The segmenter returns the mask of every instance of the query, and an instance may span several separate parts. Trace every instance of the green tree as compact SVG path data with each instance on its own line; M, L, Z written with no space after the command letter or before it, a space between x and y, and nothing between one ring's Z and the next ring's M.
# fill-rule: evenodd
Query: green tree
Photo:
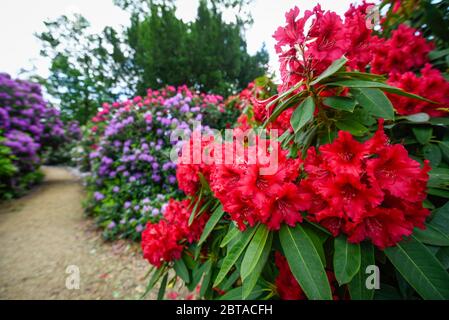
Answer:
M121 42L118 34L113 28L107 27L99 34L89 34L89 21L80 15L75 15L71 18L65 15L54 20L45 22L46 30L36 35L41 41L43 46L41 51L41 55L50 59L50 74L46 79L37 77L38 81L45 86L48 93L56 99L60 107L62 117L67 120L76 119L83 125L96 112L98 105L102 102L114 101L120 94L130 93L134 91L132 79L127 72L129 62L121 47Z

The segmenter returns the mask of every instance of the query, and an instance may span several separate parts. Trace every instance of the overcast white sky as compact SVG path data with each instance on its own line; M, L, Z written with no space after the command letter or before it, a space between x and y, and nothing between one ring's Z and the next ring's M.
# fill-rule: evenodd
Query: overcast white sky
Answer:
M43 21L49 18L55 18L60 15L74 12L83 14L91 23L93 30L99 31L108 25L115 27L128 24L128 14L112 4L112 0L0 0L0 72L7 72L16 77L22 68L29 69L35 64L37 73L45 77L48 73L48 65L46 61L39 57L39 44L33 34L44 29ZM251 53L256 52L265 43L270 54L270 68L276 71L278 66L272 35L278 26L284 24L285 20L284 15L286 11L296 5L303 11L311 8L319 2L323 9L329 9L341 14L345 12L350 3L357 2L356 0L255 0L251 7L254 23L246 34L248 48ZM178 16L186 21L192 21L196 15L198 0L178 0Z

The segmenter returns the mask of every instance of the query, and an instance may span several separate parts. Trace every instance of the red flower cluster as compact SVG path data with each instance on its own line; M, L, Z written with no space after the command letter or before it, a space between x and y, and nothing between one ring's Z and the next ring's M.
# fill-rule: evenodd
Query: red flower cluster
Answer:
M304 292L293 275L286 259L283 255L276 251L275 256L275 263L279 271L278 275L275 280L276 289L279 296L282 300L306 300L307 298ZM331 288L334 298L334 300L338 300L338 297L335 293L337 285L335 275L331 272L327 271L327 275Z
M297 19L300 12L298 6L286 13L287 26L279 27L273 36L278 41L275 47L280 59L281 74L283 85L280 91L284 91L302 80L306 77L319 74L323 71L335 60L346 54L350 59L348 64L351 68L362 69L372 60L372 48L380 41L366 26L366 11L369 4L365 3L357 7L352 6L345 15L345 22L334 12L322 10L319 4L311 11L307 10L302 18ZM310 28L305 35L305 24L312 18Z
M236 159L233 163L217 164L213 166L210 178L211 189L222 204L224 209L230 216L232 220L236 221L240 229L244 230L248 225L253 226L259 222L266 224L270 229L275 230L280 228L282 222L292 226L303 220L300 211L305 205L295 181L299 174L300 159L287 158L288 151L282 150L279 143L273 141L270 152L260 146L269 145L268 140L258 139L258 144L244 148L236 142L223 144L223 149L235 149ZM239 153L238 148L249 155L257 155L251 162L246 155ZM270 163L265 163L271 156ZM271 172L265 171L269 169L271 164Z
M434 117L443 117L448 115L449 101L449 82L444 78L439 70L433 69L430 64L426 64L424 68L421 71L421 76L419 77L412 72L401 73L397 72L391 74L388 83L393 86L401 88L406 91L426 98L440 104L431 103L427 102L391 94L388 95L398 113L402 115L415 114L415 113L424 112Z
M209 179L211 165L204 161L204 156L213 140L213 136L200 136L199 132L194 132L189 142L184 144L182 148L181 155L178 160L176 175L179 189L183 191L187 195L195 195L200 187L200 180L199 176L200 172L208 181Z
M326 227L335 236L342 232L347 235L350 242L357 243L369 238L377 246L382 249L394 245L404 237L410 235L414 227L424 228L424 220L430 212L421 205L426 196L426 185L430 168L427 160L422 169L418 162L410 158L405 148L401 144L389 145L381 121L377 132L372 138L363 143L356 141L348 132L340 131L338 137L333 143L321 146L317 155L315 148L310 148L304 164L304 169L308 176L300 182L302 196L308 199L308 212L311 219Z
M379 74L387 74L391 72L398 72L400 73L415 70L422 67L428 60L428 54L434 48L434 44L429 42L414 28L404 25L399 25L398 29L393 31L390 38L378 43L374 48L374 56L371 65L371 72Z
M192 225L188 226L188 221L192 211L188 209L190 205L190 200L176 201L171 198L165 210L164 218L157 223L153 223L149 222L142 234L142 239L141 244L143 252L144 258L156 267L160 267L164 261L170 261L180 259L185 244L198 241L202 233L204 226L208 219L209 213L204 213L198 218L193 221Z
M278 28L273 36L277 41L275 48L279 55L282 81L281 92L288 89L305 78L318 75L322 72L334 61L344 55L348 58L348 65L350 69L365 71L367 66L371 65L371 72L381 74L387 74L391 72L403 72L415 70L422 67L428 60L428 53L434 48L434 44L428 41L415 29L405 25L401 25L393 31L390 39L382 39L373 34L371 29L367 28L367 15L370 4L365 2L358 6L351 5L350 9L346 12L344 20L334 12L323 11L318 4L312 11L305 11L304 17L297 19L300 12L297 7L286 13L286 26ZM310 28L305 34L305 26L309 19L313 19Z

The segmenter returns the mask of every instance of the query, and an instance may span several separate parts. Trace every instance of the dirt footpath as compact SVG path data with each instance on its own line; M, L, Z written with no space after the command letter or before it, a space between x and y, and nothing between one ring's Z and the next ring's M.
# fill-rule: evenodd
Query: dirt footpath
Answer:
M138 299L144 291L147 280L143 279L149 268L148 263L141 258L138 245L124 241L105 243L91 221L84 217L82 208L83 190L77 178L66 169L54 167L45 167L46 180L42 184L23 198L0 204L0 299ZM79 269L79 289L76 289L76 281ZM153 292L146 298L154 298ZM72 289L66 288L66 281L69 285Z

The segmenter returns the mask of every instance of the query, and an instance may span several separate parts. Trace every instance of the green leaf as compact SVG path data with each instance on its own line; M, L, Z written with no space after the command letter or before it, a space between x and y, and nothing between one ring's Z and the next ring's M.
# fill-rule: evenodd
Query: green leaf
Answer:
M328 97L323 100L324 105L325 105L338 110L342 110L350 112L353 112L356 104L356 102L353 98L347 97L343 97L336 96L332 97Z
M360 245L360 252L361 262L359 272L353 277L351 281L348 285L350 294L352 300L372 300L374 296L375 290L373 289L367 289L366 284L366 268L371 265L375 265L374 250L373 245L369 242L362 242Z
M329 77L334 74L338 71L345 65L348 60L347 58L343 56L343 57L332 62L332 64L325 70L314 80L309 85L313 85L317 84L324 79Z
M146 296L154 286L160 278L165 272L166 270L165 266L162 266L162 267L155 269L149 281L146 289L144 293L141 297L142 298Z
M224 291L228 291L240 277L240 273L238 269L236 269L226 280L225 282L222 282L221 286L220 284L220 289Z
M315 227L310 224L303 224L302 226L304 230L308 235L314 244L317 251L320 256L321 259L324 266L326 265L326 258L323 246L323 244L328 238L328 234Z
M336 127L341 130L346 131L350 133L355 136L362 136L366 133L368 132L368 128L363 125L360 123L355 121L351 121L346 119L343 119L336 122Z
M295 133L297 132L309 122L313 119L314 112L315 108L315 104L313 99L314 98L310 96L306 98L305 98L301 103L295 110L292 115L290 121Z
M268 237L258 262L251 273L247 277L243 279L242 292L242 298L244 299L248 298L256 285L259 279L270 254L272 245L273 233L269 231ZM243 267L244 260L243 259L242 266Z
M449 269L449 247L442 247L444 248L440 248L436 254L436 256L446 270Z
M254 236L249 244L244 256L241 267L241 275L243 281L251 274L258 263L263 251L270 232L265 224L260 224L257 228Z
M350 89L352 94L360 105L372 115L377 117L382 118L389 120L394 120L394 110L393 106L390 101L382 91L378 89L374 88L361 88L355 89Z
M225 294L218 299L220 300L241 300L242 298L242 287L238 287L229 291ZM254 300L258 298L263 294L265 290L261 287L260 286L256 286L251 293L247 298L249 300Z
M429 173L429 177L428 186L435 187L444 188L448 186L449 186L449 169L445 168L433 168Z
M201 187L199 196L196 202L195 203L188 221L188 225L190 226L193 222L196 214L197 213L197 209L200 203L201 203L203 192L203 187L202 189Z
M412 128L412 130L415 136L419 143L420 143L423 145L427 144L430 140L432 136L433 130L431 127L423 126L419 126L421 127L416 127Z
M443 156L444 156L445 160L449 162L449 142L443 141L439 141L439 147L441 151Z
M240 230L232 224L230 224L228 232L220 244L220 247L223 248L231 241L237 236L241 234Z
M174 270L175 270L177 275L186 283L189 283L190 281L189 271L188 270L183 259L179 259L174 261Z
M210 285L210 281L212 276L211 268L212 270L213 262L210 260L209 260L205 263L204 272L205 275L201 284L200 292L200 296L203 297L205 296Z
M423 150L424 158L430 161L431 168L432 167L438 167L441 162L442 158L442 154L440 149L438 145L432 144L428 144L424 146Z
M434 50L430 52L428 56L430 60L434 60L438 59L447 55L449 55L449 48L442 50Z
M232 267L236 262L243 252L246 247L249 243L257 228L249 228L244 231L242 237L239 242L236 243L229 251L225 257L223 263L219 272L213 286L215 287L219 285L223 280Z
M348 242L345 236L342 235L334 239L334 256L333 263L335 275L338 282L341 285L345 284L350 282L360 269L361 261L360 244L352 244Z
M168 272L164 277L160 285L160 287L158 293L157 300L163 300L164 298L166 287L168 279Z
M283 225L279 233L281 244L289 265L293 274L308 298L314 300L320 299L327 300L332 300L332 296L327 276L320 257L311 239L299 224L293 228Z
M187 284L187 287L189 291L193 291L198 284L200 282L206 266L206 263L202 264L199 262L197 262L197 264L192 271L192 277L191 281Z
M448 126L449 124L449 118L444 118L438 117L432 118L434 117L430 118L429 122L434 125L444 126Z
M213 213L210 217L204 228L203 232L200 239L197 245L201 245L207 238L224 214L223 207L220 205Z
M449 191L444 190L436 188L428 188L427 191L428 194L431 195L440 197L444 198L449 199Z
M413 234L416 238L418 240L422 242L423 243L438 246L449 246L449 236L444 233L436 227L432 226L431 224L427 224L425 230L420 230L422 229L415 228Z
M411 93L406 92L399 88L393 87L382 82L372 81L359 80L355 80L349 79L351 80L341 80L325 84L328 86L333 86L353 88L377 88L387 92L415 99L432 103L436 103L430 100Z
M428 249L414 237L411 237L399 243L394 247L386 248L384 251L388 258L405 279L418 293L424 299L449 299L449 275L442 265Z
M418 123L422 123L427 122L430 120L430 116L426 113L415 113L417 114L408 115L399 117L399 119L405 119L411 122Z
M433 218L429 224L441 230L447 235L449 234L449 201L448 201L441 207L434 211Z

